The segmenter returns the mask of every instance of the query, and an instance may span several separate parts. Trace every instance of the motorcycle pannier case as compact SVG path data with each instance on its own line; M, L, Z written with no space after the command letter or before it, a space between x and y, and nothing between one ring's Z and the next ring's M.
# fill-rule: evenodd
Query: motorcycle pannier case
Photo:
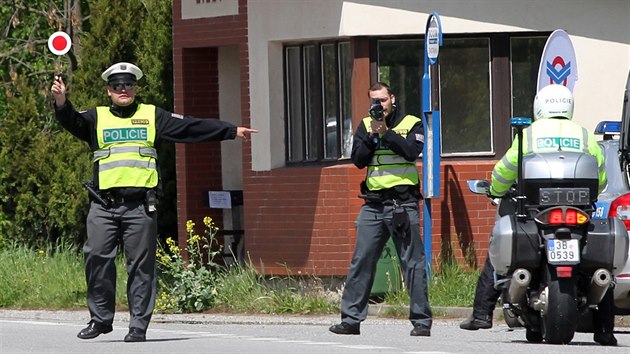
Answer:
M507 275L519 268L525 268L531 270L539 267L541 259L540 243L539 239L537 226L533 220L529 220L525 222L517 221L515 215L505 215L498 220L493 229L489 247L490 260L497 274L502 275Z
M627 230L623 222L617 218L613 217L605 219L591 219L587 236L583 246L580 265L580 269L588 273L591 273L600 268L610 270L615 275L622 271L626 261L628 253L628 241Z

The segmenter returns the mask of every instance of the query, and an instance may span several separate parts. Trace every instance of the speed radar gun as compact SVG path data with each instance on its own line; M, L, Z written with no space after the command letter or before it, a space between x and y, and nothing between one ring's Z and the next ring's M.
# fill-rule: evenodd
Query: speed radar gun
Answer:
M374 99L370 107L369 112L371 118L378 121L382 121L384 117L384 112L383 107L379 99Z
M591 219L598 193L598 166L596 158L586 153L559 151L522 155L522 145L519 149L517 172L517 186L503 196L501 202L516 203L515 211L502 216L498 216L491 236L489 247L490 260L498 277L505 279L494 284L504 295L504 310L517 317L519 322L526 330L526 339L531 342L545 342L553 344L566 344L572 340L576 331L587 331L592 327L590 311L600 302L611 285L614 276L622 271L628 256L628 237L626 228L622 221L614 216L604 219ZM488 195L489 182L485 180L468 180L469 188L474 193ZM513 118L511 124L516 130L522 144L522 129L529 124L529 118Z
M373 120L382 121L384 118L384 110L382 105L379 99L373 99L370 108L368 112L370 116ZM373 136L374 143L378 143L379 138L377 134Z

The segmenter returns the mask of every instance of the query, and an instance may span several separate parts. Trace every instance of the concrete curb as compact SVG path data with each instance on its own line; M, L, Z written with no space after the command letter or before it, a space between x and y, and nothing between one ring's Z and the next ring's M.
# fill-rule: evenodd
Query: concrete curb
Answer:
M222 314L192 313L190 314L153 314L152 322L160 323L181 323L214 324L288 324L294 323L320 325L327 325L338 322L340 318L340 314L320 315L296 315L286 314L276 315L254 314ZM73 310L32 310L0 309L0 318L19 320L42 320L87 323L90 319L87 309ZM371 304L368 311L369 320L376 320L384 322L406 320L407 307L385 305L381 304ZM473 310L469 308L445 307L433 307L434 319L451 319L466 318ZM115 322L129 322L129 315L126 310L120 310L115 313ZM402 315L394 318L390 312L394 310Z
M472 312L472 308L464 307L450 307L432 306L432 309L434 318L467 318ZM368 308L368 315L381 317L388 316L388 312L390 312L396 309L400 309L400 312L408 312L408 306L393 306L385 304L371 304ZM497 317L499 311L495 311L494 316Z
M192 313L190 314L154 314L151 322L160 323L220 324L299 324L322 325L326 326L339 322L340 314L316 315L272 314L224 314L202 313ZM34 310L6 309L0 307L0 319L19 320L37 320L67 322L88 323L90 320L87 308L74 310L48 310L44 309ZM371 304L368 309L368 321L379 323L391 323L399 321L407 321L408 306L394 306L383 304ZM455 325L472 314L472 308L466 307L445 307L433 306L433 319L445 323ZM129 323L129 317L127 310L118 310L115 315L114 323ZM630 327L630 319L626 316L616 316L615 327ZM494 312L494 320L497 324L503 322L503 311L497 307Z

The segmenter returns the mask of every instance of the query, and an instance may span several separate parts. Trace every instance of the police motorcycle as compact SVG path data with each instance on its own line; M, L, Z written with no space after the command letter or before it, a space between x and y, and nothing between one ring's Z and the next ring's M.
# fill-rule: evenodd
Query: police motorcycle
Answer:
M515 212L497 218L489 243L490 260L496 273L495 288L503 290L504 312L514 316L526 328L526 339L532 343L566 344L572 340L576 331L587 331L580 328L592 328L592 311L602 299L608 289L613 283L614 276L622 270L628 257L628 233L622 221L614 216L604 219L591 219L598 192L598 168L596 159L588 154L560 151L522 156L522 130L531 124L531 118L512 118L511 125L516 129L519 139L517 184L503 198L516 204ZM485 180L468 180L468 187L474 193L489 196L489 182Z

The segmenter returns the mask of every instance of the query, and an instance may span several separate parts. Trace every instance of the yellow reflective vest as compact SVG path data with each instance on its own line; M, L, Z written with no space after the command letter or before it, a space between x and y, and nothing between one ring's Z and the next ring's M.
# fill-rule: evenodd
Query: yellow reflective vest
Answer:
M599 194L605 188L607 181L603 154L592 133L578 124L566 119L548 118L535 121L531 126L523 130L523 156L533 153L563 151L580 152L590 154L596 158L598 164ZM515 182L517 176L518 156L518 138L517 136L503 158L496 163L492 173L492 180L490 188L490 194L496 196L503 196Z
M97 107L97 124L96 129L99 149L94 152L93 162L98 164L98 171L99 189L104 190L117 187L139 187L152 188L158 185L157 158L157 153L154 146L156 131L155 121L156 117L156 107L152 105L139 104L136 113L130 118L118 118L110 112L109 107Z
M367 169L366 184L369 190L373 191L386 189L401 185L419 185L419 178L415 160L413 161L408 161L383 145L381 140ZM406 115L395 127L389 128L397 134L405 138L414 125L421 119L412 115ZM371 128L371 117L367 117L362 120L368 132Z

